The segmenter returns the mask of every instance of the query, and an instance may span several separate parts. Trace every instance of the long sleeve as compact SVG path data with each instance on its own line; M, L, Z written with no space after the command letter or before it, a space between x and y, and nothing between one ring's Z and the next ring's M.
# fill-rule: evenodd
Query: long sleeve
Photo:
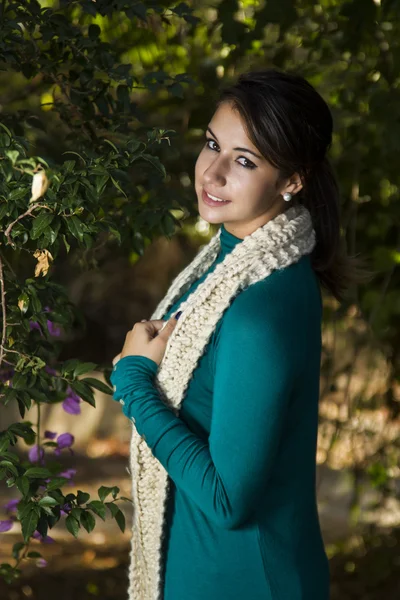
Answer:
M257 507L262 493L268 493L268 481L281 437L292 392L301 369L304 341L304 333L301 325L295 329L302 317L294 314L295 301L291 297L282 298L274 286L261 281L238 295L224 315L214 349L214 383L211 428L207 444L190 430L183 420L164 404L154 384L154 379L158 366L154 361L142 356L127 356L118 362L111 379L116 388L114 399L123 399L125 415L134 420L136 428L176 485L188 495L208 517L221 527L231 529L239 527L249 518Z

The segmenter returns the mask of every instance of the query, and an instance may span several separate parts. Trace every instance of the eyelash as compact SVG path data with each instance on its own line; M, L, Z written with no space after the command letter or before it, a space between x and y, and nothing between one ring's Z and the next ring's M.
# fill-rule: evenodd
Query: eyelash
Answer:
M241 166L247 169L253 170L253 169L257 168L255 164L250 161L250 160L243 156L242 156L238 158L243 158L246 160L248 164L246 165L239 163ZM218 144L212 138L206 137L206 141L205 144L206 148L215 151L217 151L209 146L209 142L213 142L214 143L218 146Z

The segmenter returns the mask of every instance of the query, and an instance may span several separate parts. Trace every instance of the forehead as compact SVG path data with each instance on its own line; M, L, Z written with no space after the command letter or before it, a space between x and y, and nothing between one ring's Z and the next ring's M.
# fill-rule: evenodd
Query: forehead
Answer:
M233 108L229 103L225 102L218 107L209 123L209 126L217 136L218 138L230 140L233 146L237 145L236 142L245 142L249 145L252 144L248 137L243 120L238 111Z

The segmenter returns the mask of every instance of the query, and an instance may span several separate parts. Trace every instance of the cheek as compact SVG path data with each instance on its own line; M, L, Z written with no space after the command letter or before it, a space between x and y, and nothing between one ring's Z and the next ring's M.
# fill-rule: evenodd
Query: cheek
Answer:
M207 159L207 155L205 151L203 149L198 156L195 166L195 179L200 178L208 167L209 160Z
M254 172L250 171L239 177L232 178L232 185L240 196L241 197L246 198L246 203L249 205L256 206L263 205L270 200L270 198L274 196L273 186L264 180L260 180Z

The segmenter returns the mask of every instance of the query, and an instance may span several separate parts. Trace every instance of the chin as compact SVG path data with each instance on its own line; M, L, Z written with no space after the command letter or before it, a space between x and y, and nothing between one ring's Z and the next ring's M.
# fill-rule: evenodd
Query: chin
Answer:
M199 206L199 216L205 221L211 224L219 224L225 221L225 220L222 216L218 216L218 215L214 213L218 212L213 210L210 206L210 210L202 210Z

